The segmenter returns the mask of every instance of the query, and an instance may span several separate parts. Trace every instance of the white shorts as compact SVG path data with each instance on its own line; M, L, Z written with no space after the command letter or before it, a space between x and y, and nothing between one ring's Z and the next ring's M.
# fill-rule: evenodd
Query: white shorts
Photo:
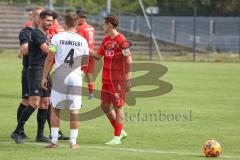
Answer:
M74 72L70 74L64 79L64 84L59 83L59 81L57 82L55 75L54 77L53 84L53 88L51 92L51 95L50 100L54 108L61 109L62 109L65 107L69 108L69 110L79 110L82 106L82 75L78 73L74 73Z

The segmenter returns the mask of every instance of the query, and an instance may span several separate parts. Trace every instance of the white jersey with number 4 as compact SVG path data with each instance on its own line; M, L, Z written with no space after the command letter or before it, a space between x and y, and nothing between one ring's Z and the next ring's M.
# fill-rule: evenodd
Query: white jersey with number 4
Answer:
M71 53L69 52L74 51L73 59L74 58L78 56L89 55L88 43L87 42L83 37L76 33L70 32L61 32L61 33L54 35L51 41L51 45L53 45L57 50L56 49L55 62L55 69L56 69L63 64L66 63L65 60L70 60L70 55L68 58L67 56Z
M75 68L71 68L71 64L76 63L76 57L83 56L89 56L89 51L87 41L81 36L76 33L68 32L61 32L61 33L54 35L51 41L51 44L55 51L55 72L53 82L53 87L51 93L51 101L54 107L60 109L64 107L63 103L68 106L70 110L80 109L82 102L81 98L82 76L81 66Z

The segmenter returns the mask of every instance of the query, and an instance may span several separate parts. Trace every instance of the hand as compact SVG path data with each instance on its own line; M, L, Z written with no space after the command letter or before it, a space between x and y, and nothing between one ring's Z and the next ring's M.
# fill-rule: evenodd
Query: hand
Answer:
M131 81L130 80L126 80L125 84L125 88L126 92L130 92L131 90Z
M21 52L18 54L18 58L21 59L22 59L23 54Z
M45 90L49 89L47 88L48 86L48 80L46 78L42 80L41 84L43 89Z
M93 50L89 49L89 55L95 55L97 53Z

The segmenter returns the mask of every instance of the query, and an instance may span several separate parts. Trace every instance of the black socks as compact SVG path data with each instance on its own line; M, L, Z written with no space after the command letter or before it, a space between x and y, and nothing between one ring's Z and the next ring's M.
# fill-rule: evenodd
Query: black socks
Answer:
M23 111L27 106L26 106L21 103L20 104L17 111L17 122L19 122L19 120Z
M43 137L44 133L43 135L45 123L47 119L48 111L48 109L38 109L37 118L38 125L37 136L38 138Z
M32 106L29 105L29 106L25 108L22 112L21 116L20 116L18 124L14 132L17 133L21 133L25 124L25 123L29 118L35 110Z
M22 114L22 113L24 110L24 108L25 110L27 106L23 105L25 104L20 103L17 111L17 121L18 123L20 118ZM22 129L22 132L24 132L24 126Z

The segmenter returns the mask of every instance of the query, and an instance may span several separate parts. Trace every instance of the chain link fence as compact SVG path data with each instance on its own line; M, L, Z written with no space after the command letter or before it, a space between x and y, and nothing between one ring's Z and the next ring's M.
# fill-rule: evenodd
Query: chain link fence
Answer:
M215 52L229 52L238 53L240 49L240 18L226 17L196 17L196 23L194 26L194 17L167 17L153 16L151 22L152 20L152 29L157 39L185 46L192 47L194 39L195 39L197 49L202 50ZM148 27L143 16L136 16L120 15L120 27L134 32L143 34L147 36L150 36Z

